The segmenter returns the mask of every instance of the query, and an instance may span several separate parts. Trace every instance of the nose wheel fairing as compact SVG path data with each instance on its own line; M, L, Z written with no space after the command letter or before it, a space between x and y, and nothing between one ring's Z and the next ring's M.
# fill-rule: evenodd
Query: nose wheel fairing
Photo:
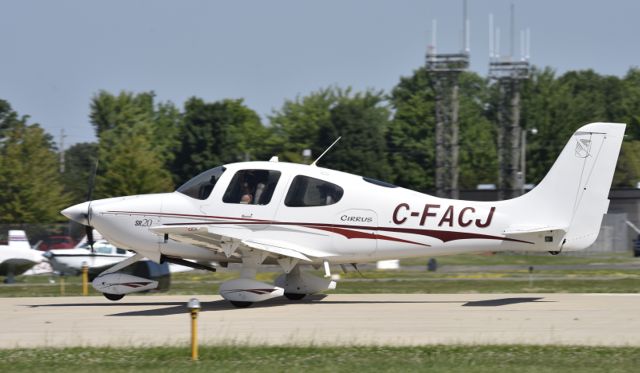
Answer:
M159 282L157 281L125 273L117 272L143 259L144 255L138 253L133 256L126 259L109 268L101 273L93 280L92 285L94 289L104 294L110 300L119 300L126 294L151 290L158 288Z

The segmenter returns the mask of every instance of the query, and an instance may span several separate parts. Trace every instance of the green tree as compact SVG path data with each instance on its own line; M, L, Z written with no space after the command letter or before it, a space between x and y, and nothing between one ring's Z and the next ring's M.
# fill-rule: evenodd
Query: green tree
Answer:
M65 151L65 169L62 178L65 190L69 195L71 199L71 203L75 204L83 202L87 199L88 185L95 163L98 158L98 154L99 150L98 143L77 143Z
M342 171L384 180L388 180L390 175L387 160L385 137L391 114L389 108L385 105L383 92L368 91L351 95L349 89L340 94L337 104L329 109L329 121L321 122L318 131L318 140L312 147L313 153L319 155L340 136L342 137L339 143L320 160L318 164Z
M92 98L90 118L99 138L98 155L100 160L94 198L169 191L174 187L166 165L173 156L169 154L177 135L178 115L171 104L161 105L156 109L154 103L154 93L135 94L123 91L117 96L103 91ZM163 132L169 139L163 139Z
M613 185L619 187L637 187L637 183L640 182L640 68L631 68L621 81L622 87L618 97L621 104L622 117L619 121L627 124L626 132L624 141L614 177Z
M400 186L423 191L434 189L435 167L435 96L432 79L425 67L416 70L412 76L403 78L391 93L390 100L395 110L395 115L391 123L387 138L390 151L390 163L395 177L394 182ZM466 72L459 76L459 186L463 189L473 189L480 183L495 183L497 175L497 157L495 141L497 127L486 117L485 106L489 99L487 82L475 73Z
M183 117L183 125L180 130L179 135L181 142L173 163L172 170L176 183L182 183L194 176L208 169L226 163L257 159L264 159L265 153L263 144L267 135L267 131L262 125L258 114L246 106L241 99L235 100L230 99L209 103L199 98L193 97L186 102Z
M64 193L58 170L59 170L58 158L51 137L37 124L27 124L27 117L19 118L6 101L0 100L0 186L0 219L1 223L46 223L60 221L64 219L58 212L68 205L68 196Z
M522 90L522 97L521 126L528 131L535 129L536 134L527 134L526 177L526 183L538 183L548 171L571 134L573 130L570 123L558 122L558 111L561 111L565 100L559 97L567 95L566 88L562 88L556 80L555 73L552 69L539 70L534 68L528 81L526 81Z
M637 187L637 183L640 182L640 141L636 140L623 142L621 151L614 176L613 185L619 187Z
M353 94L351 89L341 89L337 87L329 87L292 100L286 100L281 110L276 110L270 118L273 149L284 160L295 162L311 161L317 157L341 135L341 140L318 164L348 172L386 179L389 175L387 162L385 137L391 110L385 105L383 92L366 91ZM302 159L302 151L310 148L313 158L306 160Z
M489 99L489 88L486 80L474 73L467 72L462 74L459 81L460 99L459 116L460 124L459 167L459 189L475 189L480 183L496 183L498 166L496 141L497 135L497 126L489 120L486 110L486 104Z
M390 102L395 112L387 134L387 141L389 152L389 162L393 176L391 181L398 185L415 190L425 191L434 189L435 163L435 94L432 88L431 78L425 68L421 68L414 71L413 75L409 77L403 77L391 93Z
M620 121L628 124L626 131L627 138L631 140L640 140L640 68L635 67L629 70L622 81L624 87L621 100L623 108L624 116Z
M150 129L142 124L131 128L122 129L116 128L104 132L100 141L99 150L100 163L98 175L96 179L95 194L96 198L152 193L168 192L174 189L170 174L163 166L162 158L156 155L152 147Z
M90 106L90 120L95 129L98 139L106 131L127 125L132 126L142 122L151 122L153 118L154 106L154 92L145 92L137 94L123 91L116 96L106 91L101 91L93 97Z
M544 177L574 131L584 124L595 122L623 122L632 123L634 119L633 111L640 108L639 92L635 84L640 80L632 68L624 79L613 76L602 76L591 70L577 71L570 71L557 78L552 70L548 68L544 70L535 69L530 80L526 83L523 92L523 126L528 129L536 128L537 132L535 136L528 136L527 180L537 183ZM633 162L636 153L632 144L626 144L623 148L623 155L618 165L618 173L626 173L630 175L616 175L614 185L619 186L623 185L630 186L634 185L627 176L635 174ZM631 125L626 129L632 140L640 131L635 132L635 126Z
M101 138L102 134L111 130L124 127L129 127L144 124L151 127L149 140L158 157L159 155L167 168L172 162L180 142L178 137L182 122L182 118L178 108L172 102L155 102L155 92L149 92L135 93L122 91L117 96L105 91L101 91L92 98L91 105L90 120L96 131L97 138Z
M151 141L153 148L162 155L165 166L168 170L172 165L180 145L180 130L182 126L182 115L177 107L171 102L161 102L156 105L152 118L153 127Z
M340 96L345 94L339 88L331 87L314 92L302 97L298 96L295 100L286 100L281 109L276 111L269 117L270 123L270 146L279 156L282 160L299 163L305 161L301 153L306 149L313 149L312 157L320 155L323 150L316 145L319 140L319 129L330 121L330 109L337 104Z

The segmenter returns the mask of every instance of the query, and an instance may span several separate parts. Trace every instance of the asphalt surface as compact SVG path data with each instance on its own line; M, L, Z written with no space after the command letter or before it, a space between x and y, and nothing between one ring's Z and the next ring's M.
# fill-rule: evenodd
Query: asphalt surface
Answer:
M318 295L305 300L293 302L280 299L264 302L245 309L236 309L217 296L201 295L202 308L198 321L200 343L214 344L361 345L480 344L546 344L640 346L640 294L378 294L354 295ZM0 348L70 346L127 346L188 344L190 320L186 306L189 296L128 296L117 303L98 297L0 298Z

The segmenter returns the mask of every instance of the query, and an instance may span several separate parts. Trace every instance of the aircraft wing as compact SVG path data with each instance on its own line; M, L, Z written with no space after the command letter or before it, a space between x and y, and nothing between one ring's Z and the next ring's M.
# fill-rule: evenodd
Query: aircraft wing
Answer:
M160 235L168 234L171 239L215 251L224 252L227 256L231 256L237 249L242 247L256 249L264 252L271 256L278 258L287 257L304 261L311 262L311 257L320 258L332 256L332 254L327 253L288 242L277 240L257 238L255 232L243 229L224 228L212 226L191 226L160 226L152 227L151 230Z

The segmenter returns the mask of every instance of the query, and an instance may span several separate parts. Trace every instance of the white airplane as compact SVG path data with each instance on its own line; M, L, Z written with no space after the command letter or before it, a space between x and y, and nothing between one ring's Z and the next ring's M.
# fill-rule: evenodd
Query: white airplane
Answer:
M31 249L26 234L23 230L10 230L8 237L8 245L0 245L0 276L6 276L4 283L11 283L15 282L14 277L25 272L37 264L41 263L44 259L41 252Z
M94 271L96 276L103 270L129 257L135 255L124 249L117 248L103 239L97 239L94 244L93 252L86 242L71 249L61 249L49 250L43 254L48 260L54 271L64 275L77 275L81 273L84 262L88 265L90 272Z
M109 267L114 265L134 255L134 253L124 249L116 247L103 238L101 234L94 230L92 239L96 240L91 244L86 236L72 249L55 249L44 252L43 255L47 259L53 270L62 275L78 275L82 273L82 268L85 263L88 267L88 272L91 279ZM172 273L182 272L192 270L191 268L175 264L169 264L169 271Z
M278 162L275 156L270 162L248 162L229 164L211 169L195 177L171 193L129 196L90 201L67 208L61 213L73 220L95 227L112 243L137 252L134 256L102 273L93 283L93 287L115 299L148 286L142 279L121 278L116 271L144 257L156 261L184 259L241 263L240 278L222 283L219 294L236 306L243 307L281 295L292 299L334 288L336 284L329 279L332 265L342 265L393 259L489 251L545 251L554 254L586 248L594 242L609 204L608 195L625 130L625 124L593 123L584 126L575 132L546 176L537 187L521 197L503 201L483 202L444 199L394 186L388 183L316 166ZM272 285L255 280L256 270L260 264L279 264L284 272ZM300 271L305 264L324 269L325 279Z

